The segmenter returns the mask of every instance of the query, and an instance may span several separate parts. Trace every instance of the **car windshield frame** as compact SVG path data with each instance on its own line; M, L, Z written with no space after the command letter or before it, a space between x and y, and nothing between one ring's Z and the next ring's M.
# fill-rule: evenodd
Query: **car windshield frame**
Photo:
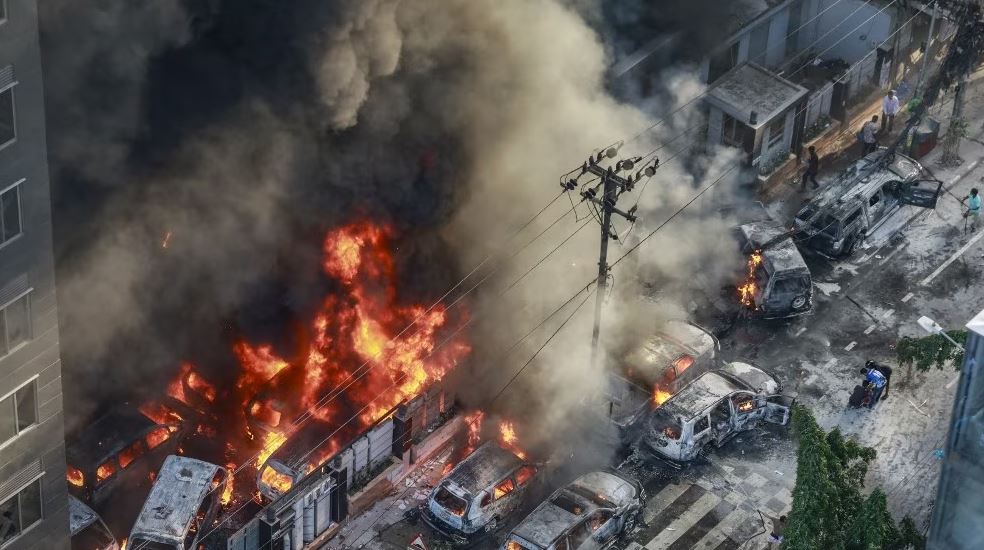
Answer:
M468 510L469 503L466 499L455 494L444 484L439 487L434 496L434 501L445 510L457 517L464 517ZM453 508L449 506L448 501L455 503L460 503L460 513L456 512L457 508Z

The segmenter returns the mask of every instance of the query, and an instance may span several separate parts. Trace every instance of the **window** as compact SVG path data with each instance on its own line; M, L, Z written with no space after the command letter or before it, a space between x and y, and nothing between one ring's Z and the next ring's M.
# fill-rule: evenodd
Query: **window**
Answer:
M708 83L710 85L737 65L739 47L739 43L736 42L712 57L709 63Z
M782 115L773 120L769 125L769 129L768 150L772 150L782 145L784 140L785 122L786 116Z
M19 182L1 193L0 194L0 245L19 235L22 231L19 194Z
M168 439L170 436L168 429L162 426L161 426L148 433L146 437L146 441L149 449L153 449Z
M743 148L745 126L736 119L726 113L723 113L722 136L722 142L727 145L739 148Z
M29 294L26 294L4 306L0 306L0 357L6 355L31 339L31 318L29 299Z
M16 138L13 90L13 86L11 86L0 92L0 148L13 141Z
M498 499L502 498L512 492L515 488L515 484L511 478L507 478L494 487L494 498L498 500Z
M138 440L120 451L118 458L119 464L121 468L125 468L145 452L145 449L143 440Z
M770 26L770 22L765 22L756 27L751 33L748 58L751 62L764 65L767 60L767 50Z
M106 480L116 473L117 469L116 458L112 457L104 462L97 468L96 473L97 481L100 482Z
M16 538L31 527L40 522L42 518L41 497L41 488L40 479L34 481L16 494L0 504L0 544L4 544Z
M0 444L4 443L34 425L38 424L36 378L22 386L6 397L0 400Z
M695 436L700 434L707 430L710 426L709 417L707 416L703 416L696 421L694 425L693 432Z
M534 466L524 466L516 472L515 477L516 483L521 486L526 484L535 474L537 470Z
M869 206L873 206L879 202L880 198L880 194L876 192L869 199Z

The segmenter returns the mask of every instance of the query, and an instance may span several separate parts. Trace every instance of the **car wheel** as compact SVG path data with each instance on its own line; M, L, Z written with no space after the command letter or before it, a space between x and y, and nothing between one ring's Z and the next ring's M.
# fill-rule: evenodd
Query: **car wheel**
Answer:
M806 306L808 301L806 295L801 295L795 297L792 301L792 308L795 310L801 310Z
M860 246L861 242L861 238L852 238L851 242L845 249L845 256L851 256L856 252Z
M498 517L493 517L490 521L486 523L484 529L486 533L493 533L497 529L498 525Z

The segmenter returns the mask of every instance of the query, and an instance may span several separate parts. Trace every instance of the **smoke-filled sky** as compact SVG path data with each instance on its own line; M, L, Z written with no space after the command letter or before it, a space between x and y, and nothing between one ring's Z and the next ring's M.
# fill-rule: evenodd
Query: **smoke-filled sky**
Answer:
M559 191L558 177L604 145L635 134L702 91L688 63L646 69L659 86L650 97L613 97L606 72L626 44L602 36L615 27L641 37L670 28L703 48L714 18L691 24L690 12L707 1L620 2L617 11L592 1L534 0L157 0L150 2L52 0L40 3L55 215L63 357L69 429L111 396L125 396L135 387L152 387L174 374L179 359L193 359L207 372L219 372L230 363L230 339L241 334L289 342L284 320L305 319L325 289L317 268L324 229L365 216L388 222L401 234L397 256L407 295L423 303L440 295L488 254L515 250L572 205L562 198L515 241L507 237ZM541 331L526 347L502 362L496 352L559 305L596 272L598 225L589 225L510 293L500 296L501 288L572 232L590 213L582 206L555 227L477 290L469 307L483 318L471 335L475 348L470 374L498 389L549 334ZM614 271L615 287L607 302L605 332L620 346L626 335L648 331L659 317L682 316L683 295L659 307L641 299L639 283L660 280L668 289L683 288L697 270L713 278L729 271L734 252L720 236L730 223L713 212L733 201L731 177ZM587 362L591 301L516 385L528 411L550 426L600 379ZM731 156L715 151L666 164L645 189L623 198L626 209L638 201L640 220L611 250L613 259L730 166ZM644 153L699 121L699 112L684 113L625 146L624 153ZM664 25L651 26L653 4L659 4ZM464 399L479 403L483 396L463 390ZM666 159L682 140L659 154Z

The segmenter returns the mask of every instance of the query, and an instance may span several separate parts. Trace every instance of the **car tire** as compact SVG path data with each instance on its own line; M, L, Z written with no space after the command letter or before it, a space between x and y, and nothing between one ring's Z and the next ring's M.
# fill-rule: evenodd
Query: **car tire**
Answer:
M858 249L861 243L861 239L857 238L852 238L849 245L845 249L844 255L849 256L853 255Z
M807 306L808 302L808 297L805 295L799 295L794 298L791 303L791 307L795 310L798 311L803 309Z

